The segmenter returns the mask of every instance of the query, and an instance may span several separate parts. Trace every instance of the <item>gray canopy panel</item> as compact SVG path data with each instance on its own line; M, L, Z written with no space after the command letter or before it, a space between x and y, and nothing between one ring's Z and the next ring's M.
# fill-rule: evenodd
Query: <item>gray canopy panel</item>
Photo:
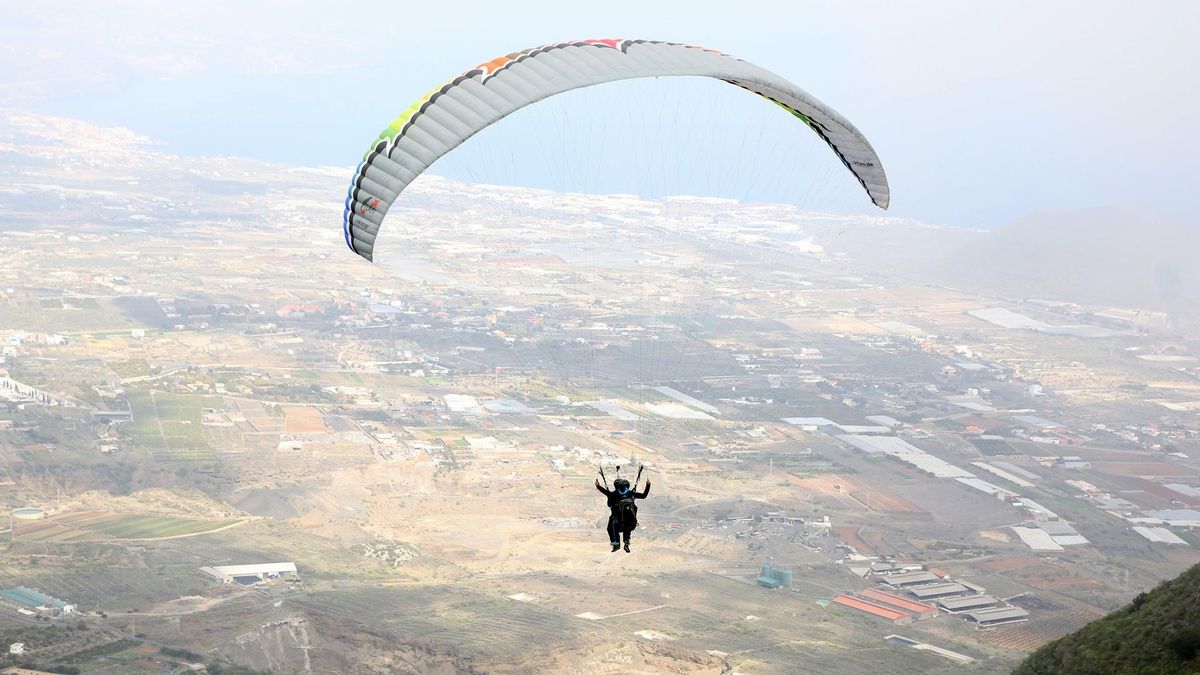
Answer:
M879 158L867 140L848 120L792 83L760 67L722 53L694 46L653 41L612 39L579 41L538 47L494 59L459 76L421 98L393 121L380 135L357 168L346 199L343 225L347 246L368 260L373 260L374 243L388 209L403 190L430 165L482 129L525 106L569 90L625 79L667 76L698 76L719 79L753 92L783 107L817 133L833 150L880 208L888 208L890 190Z

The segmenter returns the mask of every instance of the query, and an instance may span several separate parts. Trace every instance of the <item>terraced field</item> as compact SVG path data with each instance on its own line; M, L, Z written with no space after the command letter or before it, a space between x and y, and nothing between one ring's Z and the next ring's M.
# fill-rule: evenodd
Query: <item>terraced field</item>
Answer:
M14 534L16 540L54 543L79 543L105 541L160 539L203 534L243 523L247 520L242 518L222 519L202 519L155 515L95 512L79 512L56 515L42 520L29 522L18 522Z

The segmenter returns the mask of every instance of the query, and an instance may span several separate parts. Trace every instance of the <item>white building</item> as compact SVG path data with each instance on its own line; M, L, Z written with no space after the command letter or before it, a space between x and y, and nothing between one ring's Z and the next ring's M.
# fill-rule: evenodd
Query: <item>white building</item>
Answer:
M284 575L297 575L297 568L293 562L280 562L278 563L267 563L221 566L201 567L199 571L225 584L244 581L256 577L259 581L271 578L278 578Z

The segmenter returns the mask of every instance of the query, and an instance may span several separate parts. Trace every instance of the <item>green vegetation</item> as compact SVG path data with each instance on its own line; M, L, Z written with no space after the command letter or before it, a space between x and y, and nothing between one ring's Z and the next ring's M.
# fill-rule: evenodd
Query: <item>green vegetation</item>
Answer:
M192 662L201 662L204 657L198 653L183 649L167 647L161 647L159 651L165 656Z
M71 663L80 663L115 654L139 645L138 641L127 639L120 639L115 641L95 646L70 654L59 659L60 662Z
M1200 564L1176 578L1162 584L1150 592L1140 594L1126 607L1086 626L1077 632L1045 645L1031 655L1014 671L1015 675L1107 673L1118 674L1183 674L1200 672Z
M148 361L139 358L125 361L108 362L108 367L121 378L126 378L139 377L149 375L151 371Z
M198 520L165 516L145 515L126 515L117 520L89 525L89 529L105 534L117 539L149 539L208 532L241 522L243 519Z
M34 541L60 543L83 543L112 540L158 539L177 536L203 534L243 522L242 518L220 519L199 519L147 514L109 513L97 513L84 512L58 516L40 521L23 529L18 529L17 538L23 541Z
M142 389L133 389L127 393L134 419L125 428L137 442L153 452L158 459L174 459L195 460L212 459L214 453L203 438L202 414L204 408L219 408L223 406L222 397L174 394Z
M99 301L88 299L68 299L66 303L75 309L65 309L62 299L44 299L36 301L4 303L0 311L0 329L26 330L35 332L76 334L85 333L94 334L108 330L127 334L130 328L148 326L125 316L108 300Z

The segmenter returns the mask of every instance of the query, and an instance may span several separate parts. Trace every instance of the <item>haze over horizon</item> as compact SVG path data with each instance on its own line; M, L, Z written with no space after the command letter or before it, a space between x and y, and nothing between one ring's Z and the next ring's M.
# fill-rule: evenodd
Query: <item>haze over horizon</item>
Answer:
M0 33L0 104L122 126L165 142L170 150L187 155L230 155L308 165L352 166L374 134L414 99L459 71L499 54L555 40L611 36L679 40L727 51L790 78L856 122L881 154L896 198L889 214L933 223L989 228L1041 209L1150 205L1190 219L1190 190L1198 181L1195 135L1183 133L1200 102L1200 86L1188 70L1200 59L1200 7L1164 3L1135 8L1119 3L1006 3L1003 7L899 6L881 2L844 6L816 3L784 7L751 3L716 20L700 10L617 2L563 11L545 3L506 13L481 4L458 12L451 22L429 7L342 13L311 4L270 3L252 8L181 6L80 4L65 22L59 9L10 3ZM532 169L512 178L518 184L545 186L544 174Z

